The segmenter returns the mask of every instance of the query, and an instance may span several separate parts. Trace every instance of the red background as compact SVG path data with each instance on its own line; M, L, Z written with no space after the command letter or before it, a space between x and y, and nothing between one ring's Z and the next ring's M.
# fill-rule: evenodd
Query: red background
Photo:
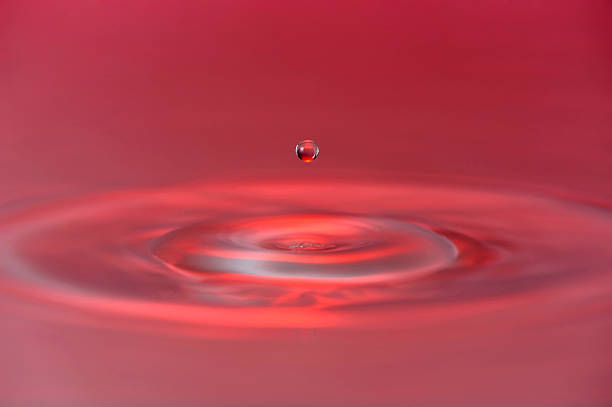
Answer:
M0 3L0 159L3 169L3 188L27 189L31 185L63 183L91 186L114 186L119 183L154 184L221 176L229 171L265 169L289 177L312 173L319 177L333 175L333 169L386 170L482 175L572 187L599 195L612 193L609 182L612 116L612 7L608 1L416 1L381 4L377 2L271 1L23 1L8 0ZM305 172L291 154L296 141L313 137L322 147L317 167Z

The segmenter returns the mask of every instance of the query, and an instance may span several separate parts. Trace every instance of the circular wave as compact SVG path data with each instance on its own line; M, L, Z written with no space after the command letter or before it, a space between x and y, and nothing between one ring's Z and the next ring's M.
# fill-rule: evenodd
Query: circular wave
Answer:
M110 313L190 323L241 326L310 326L351 324L362 327L382 317L393 320L420 313L443 312L453 307L480 306L484 301L523 298L540 293L555 295L600 287L609 282L607 270L612 259L609 244L612 238L612 218L607 211L572 201L475 186L325 182L317 186L317 194L307 195L293 183L271 181L247 184L231 182L145 190L119 191L42 204L3 215L0 225L0 287L27 298Z
M326 281L330 280L354 282L364 280L374 281L394 277L416 275L452 264L456 257L457 250L448 239L427 229L406 222L355 216L302 214L298 215L274 216L201 224L178 229L162 236L154 243L152 253L174 268L192 272L199 276L214 273L227 275L228 278L246 275L262 278L269 277Z

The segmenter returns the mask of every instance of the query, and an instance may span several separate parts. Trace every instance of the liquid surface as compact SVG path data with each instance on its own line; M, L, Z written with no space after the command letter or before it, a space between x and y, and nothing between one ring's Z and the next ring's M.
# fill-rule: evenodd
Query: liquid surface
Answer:
M426 314L433 320L451 315L458 309L481 313L492 300L509 304L516 300L537 302L546 295L569 307L597 295L610 295L612 216L608 210L557 198L469 185L444 185L329 182L318 184L318 194L305 197L299 187L281 181L243 185L218 183L167 189L120 191L42 205L4 215L0 232L0 266L3 289L34 299L113 314L199 324L244 327L357 327L366 329L404 325ZM345 196L353 197L348 213Z

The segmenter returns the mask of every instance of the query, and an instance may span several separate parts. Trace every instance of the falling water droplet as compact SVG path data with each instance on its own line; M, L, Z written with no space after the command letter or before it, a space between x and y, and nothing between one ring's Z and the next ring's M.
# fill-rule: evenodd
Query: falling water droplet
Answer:
M319 147L314 141L310 140L303 140L297 144L296 149L296 154L299 159L307 163L311 162L316 159L319 153Z

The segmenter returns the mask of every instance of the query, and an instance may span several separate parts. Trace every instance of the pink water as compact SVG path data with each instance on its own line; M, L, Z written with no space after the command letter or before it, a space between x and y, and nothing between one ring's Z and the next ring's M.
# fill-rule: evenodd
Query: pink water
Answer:
M611 10L608 2L417 2L382 6L373 2L204 2L40 2L31 0L0 3L0 109L0 324L0 406L604 406L612 404L612 189L610 182L612 149ZM297 141L313 138L321 145L321 156L307 165L294 156Z

